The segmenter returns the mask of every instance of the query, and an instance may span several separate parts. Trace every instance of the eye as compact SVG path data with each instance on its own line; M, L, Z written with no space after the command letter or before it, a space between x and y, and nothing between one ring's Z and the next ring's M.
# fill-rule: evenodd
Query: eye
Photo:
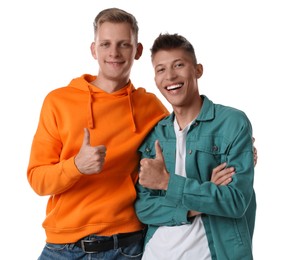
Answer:
M109 46L110 44L108 42L104 42L99 45L104 48L110 47Z
M180 63L176 63L175 65L175 68L180 68L184 66L184 64L179 62Z
M124 42L119 45L123 48L128 48L132 46L128 43L126 42L125 42Z
M157 68L156 71L156 73L161 73L165 71L165 69L163 68Z

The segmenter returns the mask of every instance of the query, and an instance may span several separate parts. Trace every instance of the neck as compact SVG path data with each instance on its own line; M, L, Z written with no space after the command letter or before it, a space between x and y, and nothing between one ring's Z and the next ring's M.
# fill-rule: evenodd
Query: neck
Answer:
M197 117L201 109L202 105L202 100L201 97L198 101L191 105L186 107L173 107L173 110L175 114L175 116L181 130L183 129L191 122Z
M121 89L126 86L129 82L129 79L124 79L120 81L113 80L109 79L102 79L101 77L97 77L94 81L90 82L93 85L99 88L108 93L112 93Z

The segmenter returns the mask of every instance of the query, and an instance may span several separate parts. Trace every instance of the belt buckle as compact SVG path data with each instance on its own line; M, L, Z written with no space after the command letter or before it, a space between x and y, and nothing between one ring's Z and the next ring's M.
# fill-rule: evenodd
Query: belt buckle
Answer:
M98 251L90 251L86 250L84 242L85 244L85 242L88 243L92 243L96 241L96 239L86 240L87 239L83 239L79 242L81 242L81 246L82 250L86 253L98 253Z

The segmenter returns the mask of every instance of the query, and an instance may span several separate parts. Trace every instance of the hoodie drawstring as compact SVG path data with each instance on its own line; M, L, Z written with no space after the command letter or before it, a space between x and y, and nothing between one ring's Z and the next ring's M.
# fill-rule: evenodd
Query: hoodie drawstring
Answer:
M93 110L92 105L93 101L92 92L90 88L90 86L88 86L89 92L89 99L88 106L89 104L88 114L89 112L88 127L91 129L95 128L94 127L94 121Z
M133 108L131 94L131 90L133 89L129 88L128 89L127 91L128 95L128 99L130 111L132 123L133 125L133 132L136 132L136 126L134 117Z
M89 95L88 110L89 117L88 118L88 127L91 129L95 128L95 124L94 120L93 109L92 103L94 102L92 93L93 93L91 88L88 84ZM132 95L131 95L133 88L131 85L127 90L129 110L130 110L131 121L133 126L133 132L136 132L137 128L136 127L136 123L135 123L133 107L132 100ZM132 85L131 82L130 84Z

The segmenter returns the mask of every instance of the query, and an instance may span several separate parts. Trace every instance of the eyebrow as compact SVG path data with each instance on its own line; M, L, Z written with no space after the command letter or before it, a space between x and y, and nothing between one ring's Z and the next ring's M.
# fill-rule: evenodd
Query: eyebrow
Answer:
M170 63L175 63L180 61L184 61L184 59L180 58L174 60ZM164 64L158 64L154 67L160 66L164 66Z

